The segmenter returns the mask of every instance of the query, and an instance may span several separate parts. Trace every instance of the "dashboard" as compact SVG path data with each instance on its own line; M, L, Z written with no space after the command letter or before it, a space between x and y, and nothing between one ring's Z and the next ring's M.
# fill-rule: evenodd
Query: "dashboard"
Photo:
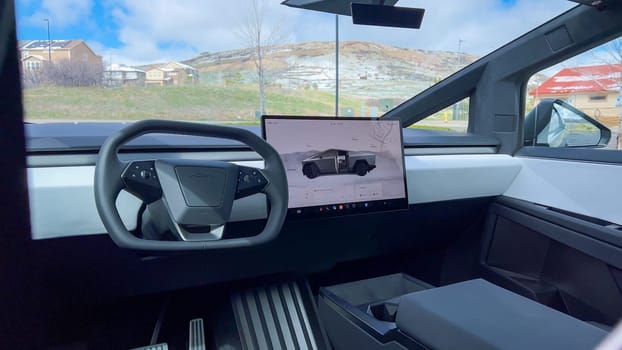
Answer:
M31 211L32 238L36 240L75 236L105 234L105 230L97 213L93 193L94 165L38 166L33 164L45 164L43 158L31 157L30 161L32 165L28 168L28 181ZM454 155L409 155L408 149L404 158L409 202L410 205L466 198L489 197L503 194L510 186L520 170L520 162L511 156L492 154ZM250 152L182 152L166 154L170 158L223 160L230 161L240 165L261 167L262 163L257 155ZM234 202L231 221L236 222L259 220L266 217L267 210L265 198L260 193ZM128 193L122 192L117 201L118 208L124 222L129 230L136 228L136 218L140 205L140 201ZM142 159L160 157L160 153L125 153L122 159ZM66 159L66 163L71 163L71 159Z
M97 213L93 193L93 181L97 150L108 136L124 127L125 123L99 123L95 126L88 123L28 124L26 130L28 149L28 181L31 211L32 237L37 240L77 236L102 235L106 232ZM511 156L495 154L495 141L479 137L461 137L451 133L426 130L402 129L401 135L394 135L395 140L400 136L404 146L402 153L403 175L408 206L454 199L488 197L503 194L520 171L520 162ZM148 159L187 159L228 161L239 165L262 168L263 164L259 155L235 141L202 137L158 134L149 134L135 139L120 151L119 158L125 162ZM267 207L264 194L258 194L234 201L230 221L243 223L267 218ZM140 201L129 193L122 192L116 203L124 223L129 230L136 227ZM260 135L262 131L257 127L241 127ZM363 179L380 169L373 169ZM301 177L309 179L300 172Z
M297 219L287 218L278 238L270 243L251 248L157 256L141 254L117 247L107 233L98 214L94 197L94 176L97 154L85 146L100 143L108 131L92 138L50 137L50 132L29 138L30 148L27 171L33 243L41 259L41 269L47 271L62 271L69 276L92 276L93 282L79 286L103 298L125 295L133 295L288 271L317 271L327 269L339 262L392 253L432 242L446 242L465 229L489 203L489 198L506 192L521 169L520 161L508 155L494 154L496 148L484 145L460 146L415 147L408 143L409 130L404 129L403 163L409 210L319 218ZM185 159L226 161L245 166L262 168L263 164L259 155L232 142L221 142L208 138L149 135L153 137L138 139L118 154L122 161L153 159ZM231 232L257 233L264 225L268 210L265 195L257 194L234 201L229 226ZM117 201L117 208L127 229L137 228L141 203L136 197L122 192ZM45 150L54 144L58 147L74 147L74 152ZM72 286L58 286L52 294L61 296ZM156 270L160 278L154 280L152 276ZM57 259L69 255L73 259ZM87 148L80 152L80 143ZM31 129L31 136L39 131ZM185 271L182 279L178 271ZM100 132L87 127L93 133Z

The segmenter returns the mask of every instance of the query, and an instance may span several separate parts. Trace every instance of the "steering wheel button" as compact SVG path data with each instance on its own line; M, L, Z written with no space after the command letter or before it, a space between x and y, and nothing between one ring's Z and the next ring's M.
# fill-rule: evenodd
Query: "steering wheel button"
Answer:
M136 179L138 177L138 173L136 171L132 170L128 170L126 174L123 176L126 178Z

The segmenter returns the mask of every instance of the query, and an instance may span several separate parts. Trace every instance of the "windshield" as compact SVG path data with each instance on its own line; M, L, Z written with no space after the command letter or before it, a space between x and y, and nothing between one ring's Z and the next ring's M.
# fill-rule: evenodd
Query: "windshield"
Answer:
M26 121L37 123L91 121L128 121L151 118L204 121L238 125L258 124L261 114L377 117L518 36L573 6L569 1L509 0L482 0L465 2L399 1L398 6L424 7L426 11L421 30L353 25L350 17L287 7L273 0L197 1L169 1L119 0L104 2L89 0L54 1L17 0L19 50L21 57ZM425 121L448 117L446 111L420 123L425 128ZM467 121L463 121L455 130L465 130Z

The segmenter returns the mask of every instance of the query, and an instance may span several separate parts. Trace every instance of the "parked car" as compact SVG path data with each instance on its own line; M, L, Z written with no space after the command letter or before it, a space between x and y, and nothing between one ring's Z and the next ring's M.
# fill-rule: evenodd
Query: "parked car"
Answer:
M325 151L317 153L307 158L302 161L302 170L304 175L311 179L315 178L321 175L340 174L356 174L360 176L364 176L369 172L375 168L376 157L374 153L361 151L351 151L330 149Z

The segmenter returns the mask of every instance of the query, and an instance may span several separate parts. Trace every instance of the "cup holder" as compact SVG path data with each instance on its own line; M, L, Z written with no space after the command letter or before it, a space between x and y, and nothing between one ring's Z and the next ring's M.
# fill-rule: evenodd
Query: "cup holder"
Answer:
M390 322L395 322L396 315L399 304L399 300L390 300L385 302L369 305L368 308L367 313L374 317L376 319L381 321Z

